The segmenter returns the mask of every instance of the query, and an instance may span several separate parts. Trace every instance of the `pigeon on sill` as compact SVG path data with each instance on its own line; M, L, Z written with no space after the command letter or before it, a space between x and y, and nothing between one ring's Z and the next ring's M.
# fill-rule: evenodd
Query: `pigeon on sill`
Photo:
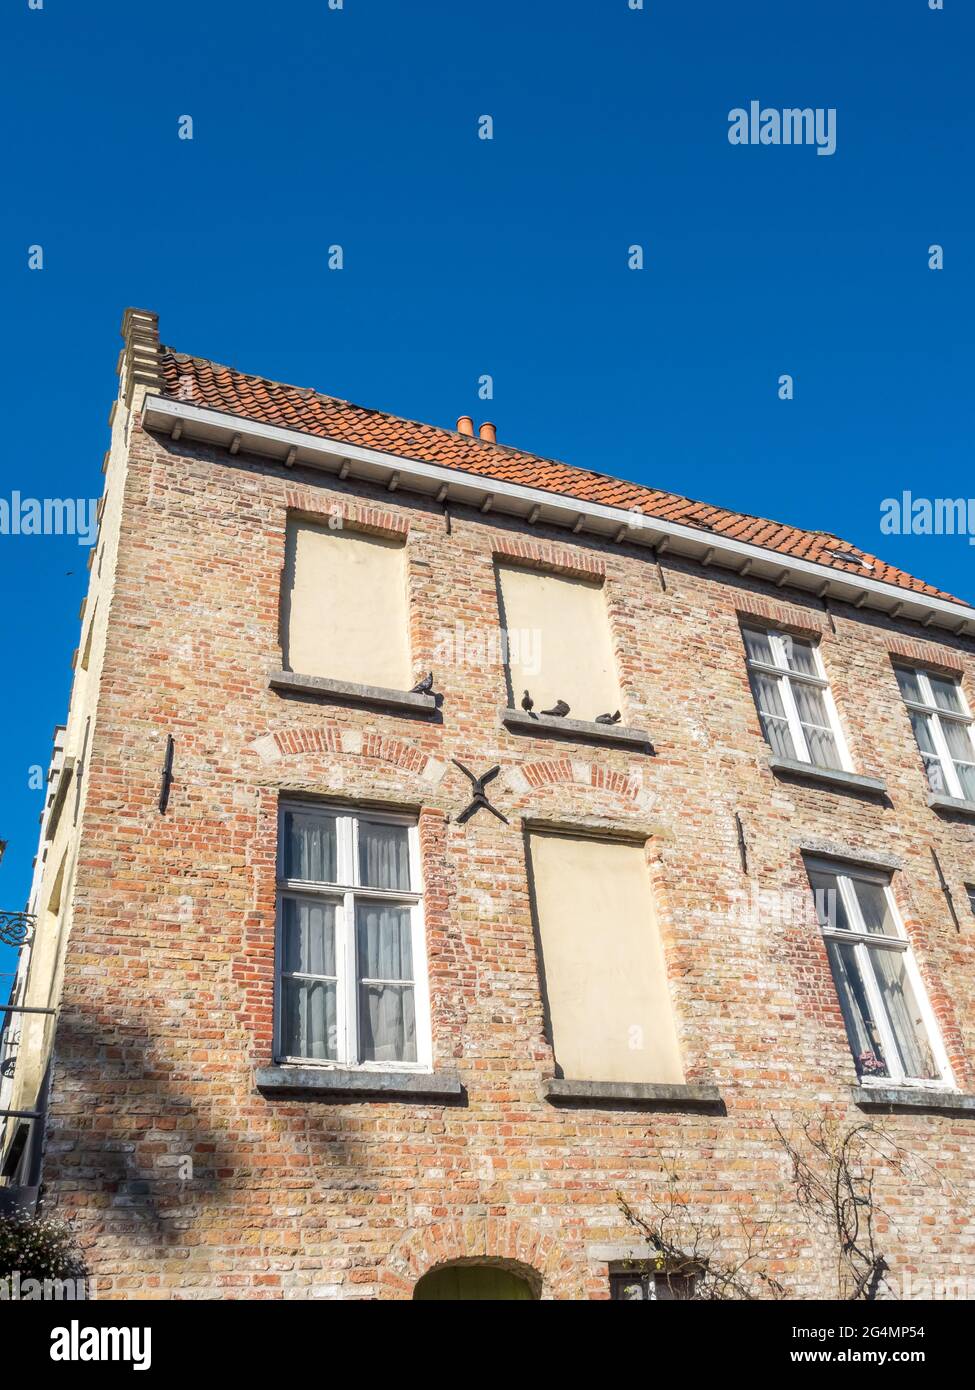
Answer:
M433 685L433 671L423 678L411 689L410 693L428 694L432 691Z
M614 725L620 721L621 715L619 709L612 714L606 713L596 716L595 723L603 725Z
M559 718L563 718L570 712L570 707L564 700L560 699L552 709L542 711L543 715Z
M538 718L533 714L534 702L530 696L529 692L526 688L521 703L521 707L531 718Z

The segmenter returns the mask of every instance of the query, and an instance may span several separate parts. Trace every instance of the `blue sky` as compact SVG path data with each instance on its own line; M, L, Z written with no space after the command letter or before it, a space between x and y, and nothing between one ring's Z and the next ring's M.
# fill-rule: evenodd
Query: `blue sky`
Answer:
M415 418L452 426L460 413L496 420L501 441L748 512L835 532L948 590L972 599L974 550L963 537L880 536L880 502L889 495L969 496L972 486L973 164L970 80L975 5L955 0L933 13L925 0L647 0L641 12L621 0L348 0L336 11L325 0L49 1L8 0L0 20L4 193L0 230L4 433L0 496L97 497L123 309L129 303L159 312L163 340L176 348ZM47 763L53 726L65 715L88 553L70 537L0 537L3 742L0 752L0 837L10 842L0 873L0 908L23 906L42 795L28 787L30 765ZM837 152L825 158L809 147L733 147L727 140L729 110L749 104L836 108ZM630 245L645 247L645 270L627 269ZM930 244L944 245L945 270L928 269ZM795 400L778 399L780 374L795 377ZM44 270L27 269L27 247L43 246ZM478 117L493 116L494 140L477 139ZM344 270L326 268L331 244L343 246ZM493 376L494 401L477 399L481 375ZM193 116L194 140L177 139L179 117Z

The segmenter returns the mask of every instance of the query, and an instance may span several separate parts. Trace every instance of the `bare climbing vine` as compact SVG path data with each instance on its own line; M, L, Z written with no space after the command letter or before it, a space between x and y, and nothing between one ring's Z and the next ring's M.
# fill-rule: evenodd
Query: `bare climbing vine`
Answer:
M871 1301L896 1294L887 1278L891 1269L886 1242L896 1237L899 1249L906 1243L890 1214L878 1202L878 1179L895 1177L905 1184L945 1189L944 1179L931 1164L906 1150L879 1124L869 1120L846 1127L828 1114L816 1120L804 1118L787 1129L773 1118L773 1127L789 1166L790 1206L798 1209L817 1246L828 1253L832 1263L831 1297L842 1301ZM733 1207L734 1225L690 1203L682 1191L677 1170L660 1154L664 1184L648 1198L646 1213L639 1213L618 1193L617 1198L622 1214L647 1242L657 1274L673 1284L673 1295L704 1300L786 1299L805 1296L785 1286L780 1277L797 1258L801 1241L785 1223L781 1204L761 1220L753 1214L750 1200Z

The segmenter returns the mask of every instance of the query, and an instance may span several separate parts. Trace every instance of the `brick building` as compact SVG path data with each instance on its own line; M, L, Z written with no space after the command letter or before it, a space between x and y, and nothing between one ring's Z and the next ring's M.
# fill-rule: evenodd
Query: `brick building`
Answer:
M797 1298L834 1294L834 1251L797 1202L780 1130L874 1122L926 1175L878 1163L881 1245L894 1277L975 1278L975 918L966 887L975 877L975 752L967 706L975 686L975 609L834 538L743 516L513 450L464 417L451 432L229 370L160 346L156 315L129 309L68 724L57 739L15 1005L56 1012L10 1015L3 1046L4 1182L29 1194L39 1183L80 1230L101 1297L388 1298L665 1296L650 1243L619 1202L647 1220L666 1193L714 1228L721 1258L735 1259L755 1223L771 1222L761 1264Z

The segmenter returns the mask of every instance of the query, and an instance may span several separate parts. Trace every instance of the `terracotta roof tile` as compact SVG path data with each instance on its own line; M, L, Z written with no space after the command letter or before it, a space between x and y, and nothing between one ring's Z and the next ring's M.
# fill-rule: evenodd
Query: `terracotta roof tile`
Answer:
M236 415L318 436L457 469L468 473L567 495L583 501L639 511L648 516L694 526L776 552L879 580L913 592L961 603L959 599L897 569L828 533L814 532L731 511L445 429L369 409L305 388L281 384L165 348L161 352L165 395ZM853 552L869 562L871 569L835 559L828 553L835 548Z

